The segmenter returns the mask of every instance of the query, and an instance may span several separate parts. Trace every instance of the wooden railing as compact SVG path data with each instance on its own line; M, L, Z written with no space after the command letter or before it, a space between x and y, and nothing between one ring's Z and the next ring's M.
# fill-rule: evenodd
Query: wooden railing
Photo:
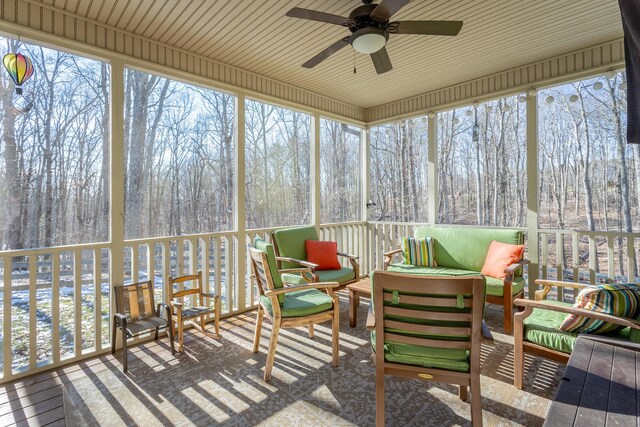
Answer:
M107 242L30 250L0 251L0 317L3 323L0 330L3 356L0 369L2 382L83 359L108 351L110 338L111 288L110 266L113 262L113 246ZM257 302L257 289L250 279L251 271L245 247L256 235L269 240L273 228L248 230L241 235L237 232L225 232L126 240L122 257L125 283L153 278L156 289L156 300L168 302L167 275L187 274L202 269L207 290L218 292L222 300L222 316L228 316L254 308ZM596 283L607 282L640 282L637 271L637 250L640 246L640 233L596 232L539 229L539 239L539 277ZM321 240L336 240L340 250L359 256L361 274L368 274L372 269L382 268L384 252L397 247L401 236L411 235L418 223L360 222L322 224L318 229ZM246 264L244 269L236 268L238 261ZM238 277L238 270L244 270L244 277ZM560 295L570 300L572 295Z

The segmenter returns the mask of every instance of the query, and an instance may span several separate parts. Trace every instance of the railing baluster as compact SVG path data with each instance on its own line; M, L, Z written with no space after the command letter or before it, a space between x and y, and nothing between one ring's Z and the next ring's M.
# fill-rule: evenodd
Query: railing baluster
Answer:
M613 282L615 282L615 259L614 242L616 239L616 237L609 235L606 236L607 242L607 254L608 274L608 278Z
M36 369L37 345L37 320L36 316L37 312L37 263L36 263L38 255L36 253L29 256L29 316L29 369Z
M184 262L184 238L176 238L176 250L177 254L176 261L176 276L180 276L185 273ZM179 285L179 289L182 290L182 285Z
M3 263L4 272L3 277L3 358L3 379L10 378L12 373L12 350L11 348L12 338L11 334L12 326L11 310L12 294L11 290L12 286L12 258L9 256L3 256Z
M592 285L596 283L596 276L597 258L597 254L595 238L592 234L588 236L589 242L589 268L590 282Z
M102 328L102 312L101 308L102 304L101 295L101 272L100 268L101 260L101 253L100 249L94 249L93 254L93 270L94 292L94 336L95 350L102 350L102 336L101 332Z
M542 265L542 278L544 279L548 279L548 262L549 258L548 253L548 234L546 233L540 233L540 236L542 248L542 258L544 261Z
M563 234L560 232L555 233L556 245L556 279L563 282L564 276L563 265L564 257L564 253ZM564 301L565 293L565 289L562 287L558 287L558 301Z
M628 282L630 283L634 281L635 277L634 278L636 268L635 249L635 240L633 236L627 236L627 261L628 267L627 265Z
M163 289L164 293L163 296L163 300L166 304L170 304L170 299L169 295L171 294L167 278L171 274L170 257L170 240L166 240L161 243L161 264Z
M82 355L82 292L82 256L82 250L73 250L74 264L74 313L75 317L74 352L74 356L77 357Z
M573 279L574 282L580 282L580 278L579 274L580 270L579 261L579 237L577 232L572 231L572 251L573 273L574 276Z
M222 297L221 276L221 237L214 237L214 280L215 292ZM227 309L229 309L228 294L226 297Z
M52 327L52 340L53 362L55 364L59 363L61 359L60 342L60 259L61 253L55 250L52 255L52 301L51 305Z
M131 283L139 282L139 276L138 271L139 267L138 265L139 247L137 243L133 243L130 248L131 254Z

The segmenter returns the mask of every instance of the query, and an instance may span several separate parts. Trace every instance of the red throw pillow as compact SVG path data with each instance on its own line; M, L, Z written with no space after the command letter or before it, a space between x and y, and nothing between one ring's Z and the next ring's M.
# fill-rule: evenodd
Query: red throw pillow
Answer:
M503 272L508 266L522 259L524 252L524 245L515 245L493 241L490 246L486 258L485 263L482 269L481 273L488 276L500 279L504 279L507 275Z
M305 240L305 244L307 255L307 261L311 262L318 265L317 270L339 270L341 267L337 257L337 243L332 241Z

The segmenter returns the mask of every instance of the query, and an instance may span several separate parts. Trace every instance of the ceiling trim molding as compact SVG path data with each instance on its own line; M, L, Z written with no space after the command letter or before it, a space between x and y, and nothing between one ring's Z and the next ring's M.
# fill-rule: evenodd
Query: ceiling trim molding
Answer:
M12 24L52 36L83 44L101 51L107 51L137 60L170 68L185 73L222 83L221 89L231 91L235 88L240 88L266 97L273 100L282 100L360 122L364 122L364 109L282 82L181 50L172 46L154 41L94 20L79 16L35 0L0 0L0 20Z
M456 106L474 101L481 101L537 87L578 79L584 76L612 68L624 66L624 51L623 38L608 42L494 74L404 99L384 105L365 109L365 121L369 124L373 124L391 121Z

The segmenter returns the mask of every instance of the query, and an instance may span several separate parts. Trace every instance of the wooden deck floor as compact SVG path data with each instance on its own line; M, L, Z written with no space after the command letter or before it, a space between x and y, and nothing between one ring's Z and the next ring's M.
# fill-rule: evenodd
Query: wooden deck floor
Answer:
M53 370L41 373L8 383L0 385L0 426L49 426L53 427L66 426L62 394L64 384L75 378L85 376L90 372L94 373L98 370L105 369L121 368L121 352L117 351L114 357L108 353L77 363ZM129 364L134 363L137 357L154 351L154 347L160 345L151 340L146 342L143 347L139 346L133 346L129 348ZM244 314L221 320L221 329L228 328L242 323L255 321L253 316ZM185 345L197 338L195 330L188 330L185 334ZM161 337L160 341L166 341L167 337Z

